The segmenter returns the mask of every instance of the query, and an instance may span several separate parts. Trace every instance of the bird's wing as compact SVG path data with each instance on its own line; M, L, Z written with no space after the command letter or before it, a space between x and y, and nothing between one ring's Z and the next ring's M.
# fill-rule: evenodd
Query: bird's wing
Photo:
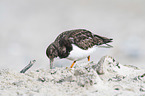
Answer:
M72 33L71 34L69 38L70 41L74 44L75 44L80 48L86 50L89 48L93 47L95 44L94 42L92 33L90 31L83 29L79 29L81 30L78 30Z
M108 39L108 38L93 34L89 31L84 29L80 29L70 34L69 40L74 44L75 44L79 47L85 50L87 50L89 48L93 47L94 45L98 45L99 46L103 44L105 44L111 42L112 39Z

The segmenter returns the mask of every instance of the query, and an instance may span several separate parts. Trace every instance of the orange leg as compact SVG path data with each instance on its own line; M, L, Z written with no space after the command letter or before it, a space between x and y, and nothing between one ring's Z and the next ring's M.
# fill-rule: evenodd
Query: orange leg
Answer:
M75 61L74 61L70 68L74 67L72 66L77 62Z
M90 61L90 56L88 56L88 61Z

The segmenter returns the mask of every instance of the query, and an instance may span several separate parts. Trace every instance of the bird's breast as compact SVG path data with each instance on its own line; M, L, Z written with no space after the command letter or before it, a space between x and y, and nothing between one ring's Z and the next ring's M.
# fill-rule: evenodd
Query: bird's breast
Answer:
M72 48L73 48L68 57L66 58L70 60L76 61L86 58L95 51L97 46L93 46L93 47L86 50L84 50L80 48L74 44L72 44Z

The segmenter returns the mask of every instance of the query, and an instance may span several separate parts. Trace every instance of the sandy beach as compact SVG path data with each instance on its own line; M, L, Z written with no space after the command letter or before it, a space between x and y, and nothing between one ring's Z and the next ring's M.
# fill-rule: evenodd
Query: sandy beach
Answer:
M144 45L145 37L145 0L40 0L0 0L0 70L0 96L145 96L145 43ZM87 58L81 61L76 62L75 66L71 69L65 67L70 67L73 61L70 61L66 59L59 59L54 60L54 64L55 68L51 70L49 68L49 60L46 55L46 49L55 39L58 35L65 31L74 29L86 29L92 32L92 33L111 38L113 38L113 42L109 43L114 47L112 48L97 48L96 52L91 55L91 61L88 63ZM36 62L29 70L24 73L19 72L30 62L28 61L34 60L35 58Z
M0 96L144 96L145 94L145 70L137 68L137 67L129 65L125 65L121 64L114 59L113 57L109 56L103 56L98 63L92 62L78 63L72 69L64 67L60 68L50 69L41 69L29 71L29 70L25 73L20 73L14 70L8 69L1 69L0 72Z

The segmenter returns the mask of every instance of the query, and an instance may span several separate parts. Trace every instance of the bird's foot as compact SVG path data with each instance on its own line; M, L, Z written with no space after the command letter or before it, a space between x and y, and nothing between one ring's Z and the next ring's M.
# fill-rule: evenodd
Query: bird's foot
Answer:
M70 67L71 69L73 67L76 62L75 60Z

